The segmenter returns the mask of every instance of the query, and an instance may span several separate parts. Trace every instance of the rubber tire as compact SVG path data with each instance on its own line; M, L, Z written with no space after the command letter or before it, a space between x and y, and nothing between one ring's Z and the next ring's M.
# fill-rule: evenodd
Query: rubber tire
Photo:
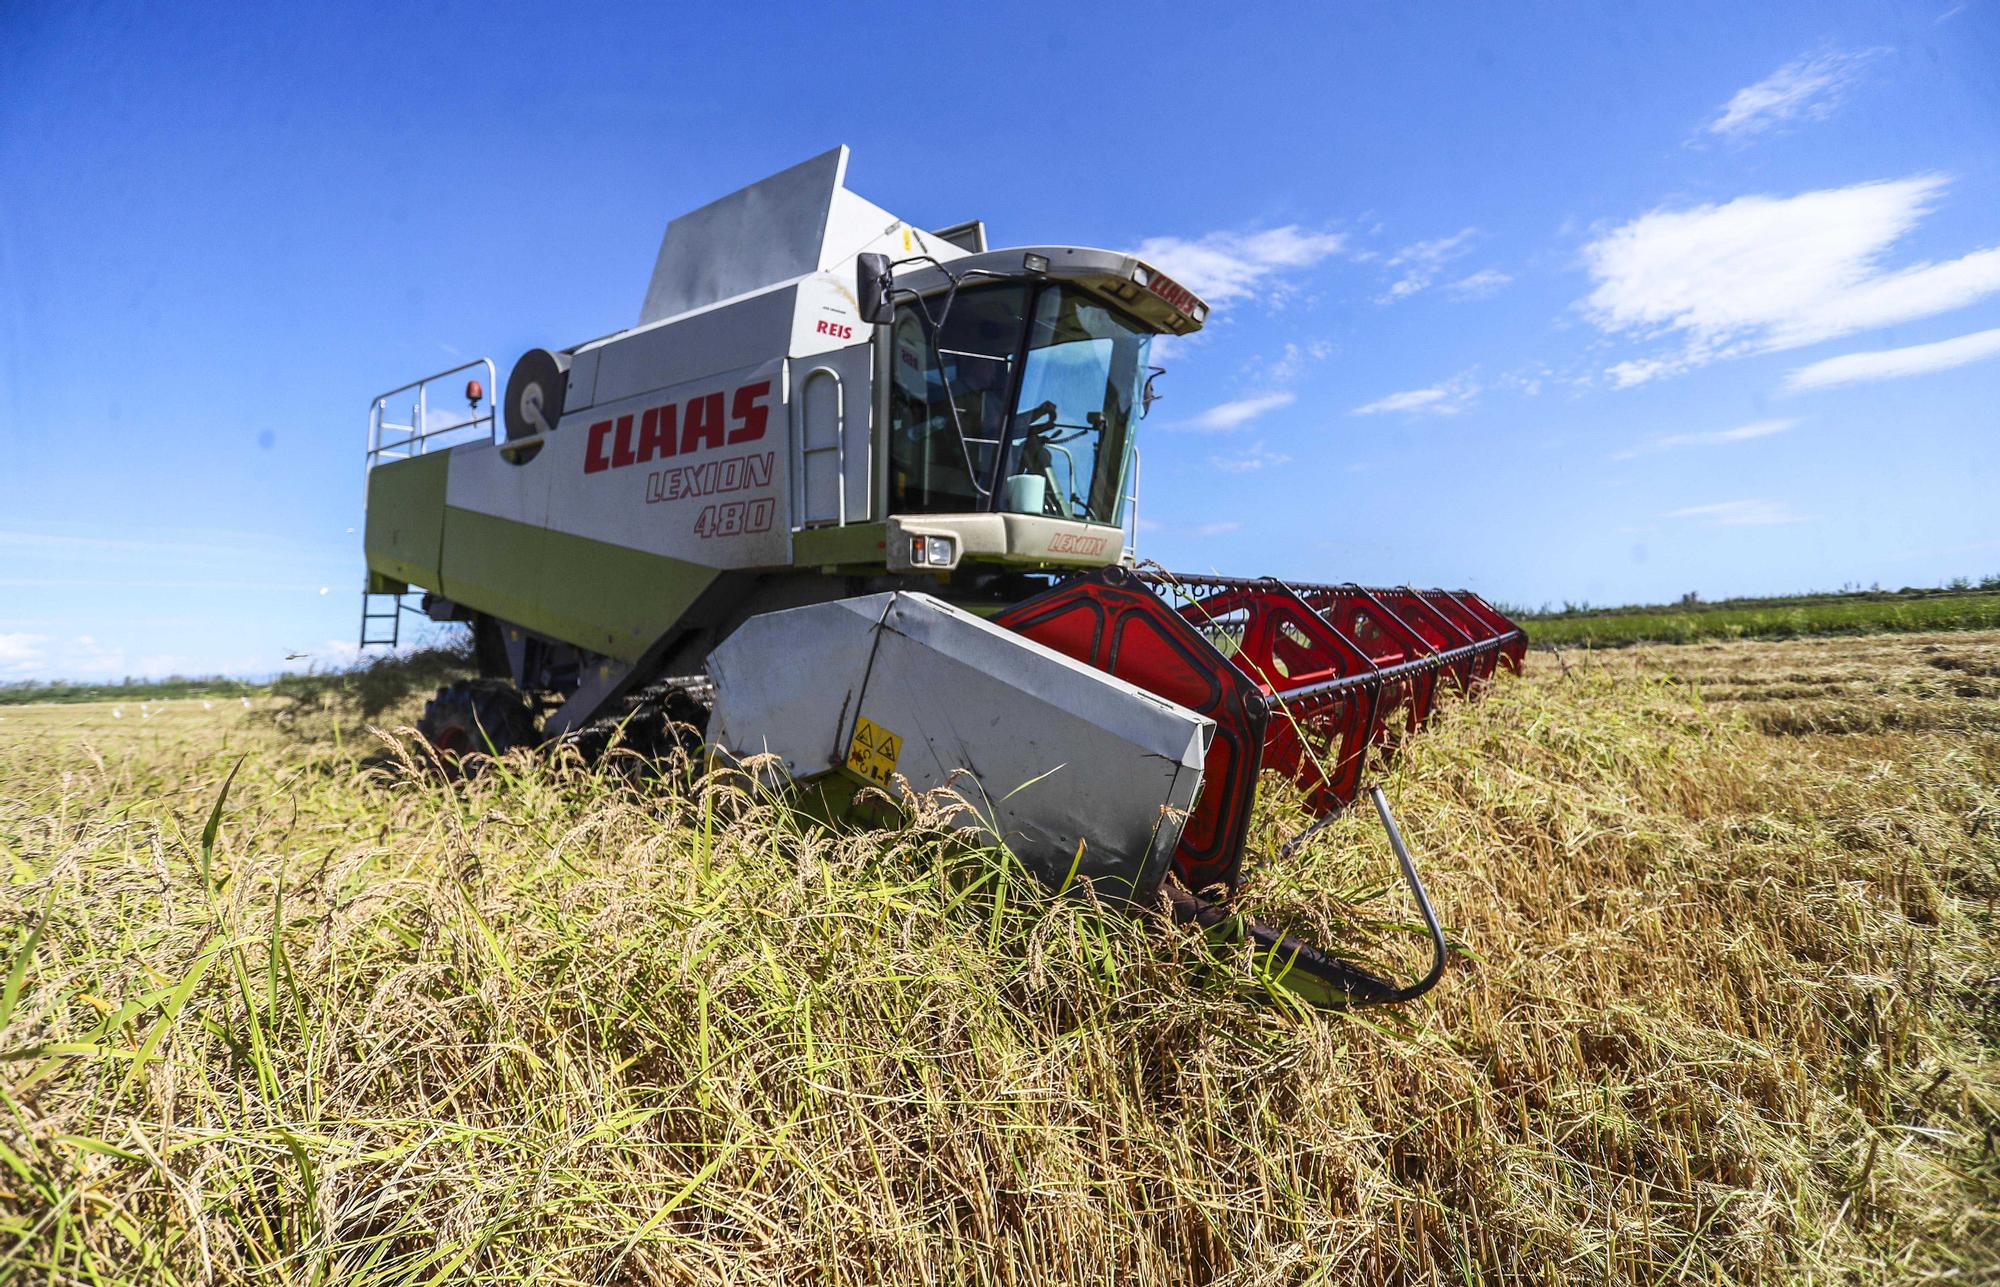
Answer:
M427 704L416 726L444 771L453 776L475 773L491 758L518 748L536 745L541 740L537 720L525 697L507 681L488 679L459 680L440 689Z

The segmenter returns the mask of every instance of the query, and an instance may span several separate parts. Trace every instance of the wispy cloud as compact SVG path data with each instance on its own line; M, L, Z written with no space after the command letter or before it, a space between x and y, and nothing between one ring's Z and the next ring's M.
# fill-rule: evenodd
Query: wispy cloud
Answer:
M1217 521L1197 525L1190 529L1195 536L1202 537L1212 537L1229 534L1240 530L1242 526L1241 522L1229 521Z
M1936 372L2000 356L2000 327L1927 344L1849 354L1824 360L1793 370L1786 379L1787 390L1806 390Z
M1351 414L1362 415L1401 412L1415 412L1424 411L1448 413L1454 409L1448 402L1449 392L1441 385L1421 389L1397 392L1355 408Z
M1673 358L1644 358L1621 361L1606 369L1605 373L1611 380L1615 388L1625 388L1634 386L1662 376L1677 374L1691 364L1687 361Z
M101 680L141 674L158 675L177 668L178 657L145 658L143 665L129 662L124 649L103 645L91 635L77 635L60 640L49 634L0 634L0 679L48 679Z
M1386 303L1409 297L1430 287L1442 273L1446 264L1469 249L1469 243L1477 234L1477 229L1468 227L1450 236L1414 243L1393 254L1385 262L1388 267L1401 270L1399 277L1377 301Z
M1443 289L1455 298L1464 299L1482 298L1491 295L1514 280L1510 274L1491 268L1485 268L1447 284Z
M1287 454L1269 451L1263 441L1259 440L1240 453L1228 456L1212 454L1208 459L1209 466L1218 470L1230 473L1250 473L1269 467L1273 468L1289 463L1292 458Z
M1826 51L1805 55L1782 66L1761 81L1739 90L1704 128L1710 134L1739 140L1803 118L1823 119L1835 109L1866 65L1886 50L1872 49L1855 52Z
M1756 421L1735 428L1717 431L1659 436L1639 445L1613 454L1609 459L1624 460L1686 447L1719 445L1756 439L1784 432L1796 426L1799 420L1782 418Z
M1232 432L1244 429L1257 419L1271 411L1290 405L1296 401L1296 394L1281 391L1227 402L1212 407L1189 420L1167 426L1174 429L1208 432Z
M1767 499L1744 499L1686 507L1666 512L1662 518L1697 520L1708 526L1723 527L1780 525L1802 522L1803 518L1795 513L1786 502Z
M1270 382L1281 385L1293 383L1311 366L1331 356L1337 349L1331 341L1313 340L1305 343L1289 342L1284 344L1278 358L1267 362L1260 358L1250 363L1249 371Z
M1455 415L1464 409L1479 392L1479 385L1468 376L1460 376L1435 386L1393 393L1353 409L1351 414L1364 415L1391 413L1437 415Z
M137 553L157 554L163 551L192 557L227 556L240 552L243 547L241 543L218 541L213 542L101 537L42 531L0 530L0 548L65 554L105 554L121 556Z
M1516 392L1529 397L1539 396L1547 382L1556 378L1554 370L1545 363L1532 362L1514 370L1503 373L1493 381L1492 387Z
M1618 362L1605 372L1616 386L1625 387L1743 353L1787 349L1949 311L2000 292L2000 247L1979 250L1949 261L1886 270L1879 262L1886 251L1915 227L1947 186L1943 176L1922 175L1900 180L1864 183L1789 197L1745 196L1723 204L1644 214L1589 244L1582 253L1597 287L1581 305L1589 318L1605 332L1643 337L1679 336L1681 348Z
M1308 268L1341 251L1346 241L1341 233L1315 232L1293 224L1259 231L1216 231L1196 238L1156 237L1139 242L1136 256L1156 266L1196 292L1214 308L1281 293L1287 288L1288 272Z
M19 678L36 674L44 657L48 636L23 632L0 633L0 677Z
M328 666L342 666L351 664L360 658L360 647L355 639L328 639L322 642L310 655L317 664Z

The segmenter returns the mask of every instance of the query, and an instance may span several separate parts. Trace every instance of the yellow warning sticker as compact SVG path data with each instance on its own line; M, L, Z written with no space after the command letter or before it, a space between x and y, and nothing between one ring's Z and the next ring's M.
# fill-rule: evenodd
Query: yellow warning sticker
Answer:
M902 743L900 736L876 724L864 716L858 716L846 761L847 768L880 786L888 786L896 767Z

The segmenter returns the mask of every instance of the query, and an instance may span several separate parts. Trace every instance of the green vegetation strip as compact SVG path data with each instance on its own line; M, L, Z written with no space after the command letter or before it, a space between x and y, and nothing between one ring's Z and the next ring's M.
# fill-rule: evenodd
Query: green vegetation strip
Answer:
M1787 638L1815 635L2000 628L2000 592L1974 592L1921 598L1820 600L1787 606L1693 608L1689 610L1664 609L1613 615L1563 616L1527 620L1524 624L1534 645L1611 647L1643 642L1691 642L1710 639Z
M42 682L0 683L0 706L52 703L63 704L105 701L155 701L226 698L262 695L270 685L215 677L189 679L175 677L156 681L129 681L121 683Z

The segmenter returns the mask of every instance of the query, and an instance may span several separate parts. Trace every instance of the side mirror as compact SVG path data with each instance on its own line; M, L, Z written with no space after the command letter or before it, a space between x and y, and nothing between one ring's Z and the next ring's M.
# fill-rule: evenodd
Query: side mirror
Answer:
M857 296L861 319L870 325L885 323L891 320L893 309L891 298L892 279L889 256L881 253L864 253L857 257Z

